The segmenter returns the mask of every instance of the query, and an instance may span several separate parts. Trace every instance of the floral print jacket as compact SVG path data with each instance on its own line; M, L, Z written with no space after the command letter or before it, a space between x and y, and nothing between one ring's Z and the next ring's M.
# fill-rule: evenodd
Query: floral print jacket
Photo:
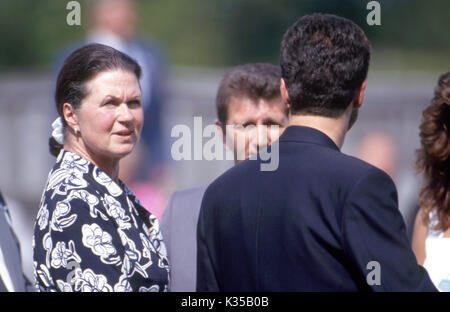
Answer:
M56 163L49 175L43 194L35 226L33 242L34 250L34 273L38 290L43 291L167 291L169 282L169 267L166 250L157 219L143 208L135 196L122 182L116 183L103 171L85 159L71 152L61 150Z

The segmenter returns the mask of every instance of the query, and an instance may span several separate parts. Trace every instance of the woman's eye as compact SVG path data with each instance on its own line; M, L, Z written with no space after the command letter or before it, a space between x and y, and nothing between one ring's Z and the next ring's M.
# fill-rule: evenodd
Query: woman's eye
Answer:
M142 103L138 100L135 100L128 102L128 105L131 106L140 106L141 104Z

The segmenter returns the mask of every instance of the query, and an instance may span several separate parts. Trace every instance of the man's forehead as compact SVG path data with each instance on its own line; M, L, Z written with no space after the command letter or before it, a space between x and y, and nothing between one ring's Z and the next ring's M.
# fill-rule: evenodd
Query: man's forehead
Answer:
M267 119L279 119L287 116L285 111L285 107L281 98L267 99L252 99L248 97L244 97L235 97L231 98L228 107L227 116L228 114L228 122L234 122L238 121L242 122L250 120Z
M284 105L281 97L272 99L268 99L260 98L255 99L248 97L241 96L239 97L232 97L229 102L228 109L228 113L233 112L257 111L276 110L280 109L281 111L284 107Z

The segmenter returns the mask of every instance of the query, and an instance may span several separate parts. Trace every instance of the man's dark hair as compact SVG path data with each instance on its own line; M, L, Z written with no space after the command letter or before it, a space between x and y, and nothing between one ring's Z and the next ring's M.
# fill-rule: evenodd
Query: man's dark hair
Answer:
M351 102L356 91L367 77L370 57L370 44L362 29L350 20L333 15L325 14L314 14L301 18L287 30L283 37L281 45L280 62L283 77L289 95L292 114L302 114L317 115L329 117L336 117L342 114Z
M225 124L228 118L228 107L232 98L239 98L244 97L255 101L260 99L271 100L281 98L280 87L281 71L279 67L271 64L261 63L252 63L234 67L226 72L220 83L216 98L216 104L219 122Z

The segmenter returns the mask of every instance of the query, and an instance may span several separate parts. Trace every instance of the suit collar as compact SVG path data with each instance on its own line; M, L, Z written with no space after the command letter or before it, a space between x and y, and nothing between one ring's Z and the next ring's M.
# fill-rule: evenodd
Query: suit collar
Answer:
M324 146L339 151L339 147L324 133L316 129L310 127L300 126L288 126L280 137L280 142L293 142L310 143Z

